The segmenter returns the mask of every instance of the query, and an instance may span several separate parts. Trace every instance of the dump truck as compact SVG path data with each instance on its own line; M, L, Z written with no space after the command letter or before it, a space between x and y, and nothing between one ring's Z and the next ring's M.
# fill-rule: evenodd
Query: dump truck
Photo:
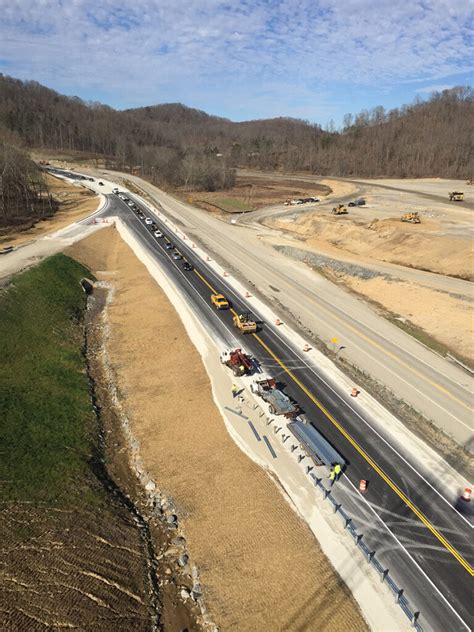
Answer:
M401 221L403 222L407 222L417 224L421 223L421 220L418 214L418 212L406 212L408 213L404 213L401 217Z
M257 326L255 321L251 317L249 313L245 313L238 315L234 315L233 320L233 325L239 329L241 333L255 333L257 330Z
M461 192L454 191L449 193L449 200L452 201L463 201L464 199L464 194L465 193Z
M229 303L225 297L221 294L212 294L211 297L211 301L214 306L219 310L224 309L228 309L229 307Z
M293 418L298 412L298 407L287 395L277 388L275 379L270 377L265 377L251 382L250 387L252 393L256 394L269 404L269 408L270 414L278 415L282 415L288 418Z
M241 348L237 348L235 349L228 349L223 351L220 356L220 361L231 369L236 377L252 373L254 368L254 365L251 358L243 352Z
M348 211L345 205L343 204L339 204L338 206L333 208L331 212L332 214L337 215L348 214Z

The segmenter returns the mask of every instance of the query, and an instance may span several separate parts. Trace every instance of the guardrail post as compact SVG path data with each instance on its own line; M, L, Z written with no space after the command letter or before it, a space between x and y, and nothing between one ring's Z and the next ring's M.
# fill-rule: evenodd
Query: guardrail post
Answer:
M363 534L358 534L357 536L356 534L355 541L357 545L358 545L362 539L363 538Z
M367 558L368 563L371 563L375 555L375 551L372 551L368 553Z
M397 603L398 604L402 595L403 595L404 590L402 589L401 589L396 593L395 598L395 603Z
M414 613L411 619L411 626L414 628L420 615L420 613L419 611Z
M348 518L345 520L344 529L347 529L352 522L352 519L350 518Z
M336 513L337 513L337 511L341 508L341 504L339 504L335 503L333 508L333 512Z
M381 577L381 582L383 583L385 580L389 572L389 569L386 569L382 572Z
M323 488L324 490L323 495L324 493L324 499L327 499L328 497L331 493L331 491Z

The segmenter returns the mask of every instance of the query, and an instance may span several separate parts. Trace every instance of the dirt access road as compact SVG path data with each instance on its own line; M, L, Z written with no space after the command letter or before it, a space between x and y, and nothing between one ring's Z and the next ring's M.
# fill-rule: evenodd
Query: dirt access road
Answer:
M306 524L298 517L273 481L234 444L214 403L208 376L198 353L166 296L114 230L107 230L73 246L68 252L90 267L98 277L113 284L113 298L107 310L107 323L110 328L108 349L123 407L139 444L144 466L160 487L172 500L188 543L191 559L198 567L206 604L213 619L222 630L329 630L365 630L366 626L352 597L324 556Z
M471 379L465 372L432 352L379 315L377 311L357 299L339 286L316 274L305 265L275 250L275 232L264 229L235 225L181 202L139 178L123 175L138 185L174 219L179 223L190 237L200 242L219 261L245 283L251 283L255 291L280 310L284 319L294 315L300 326L314 333L331 349L336 341L344 358L386 386L399 398L420 412L467 449L472 448ZM299 239L290 239L278 237L286 245L299 246ZM111 172L108 177L118 181L119 175ZM423 435L424 427L420 426L419 430Z

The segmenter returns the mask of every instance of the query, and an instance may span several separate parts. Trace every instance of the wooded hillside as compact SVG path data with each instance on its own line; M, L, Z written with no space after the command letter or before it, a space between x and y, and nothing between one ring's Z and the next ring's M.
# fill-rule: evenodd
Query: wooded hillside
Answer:
M342 130L324 130L305 121L283 118L236 123L178 104L168 104L123 111L118 111L99 103L86 103L76 97L65 97L35 82L24 82L0 75L0 125L27 147L90 152L107 158L109 165L122 169L139 165L143 173L155 181L175 186L184 185L196 189L218 189L232 185L234 166L291 171L307 171L324 175L356 176L423 177L433 176L457 178L472 177L472 140L474 129L474 96L471 88L460 87L433 94L430 99L386 112L382 107L346 116Z

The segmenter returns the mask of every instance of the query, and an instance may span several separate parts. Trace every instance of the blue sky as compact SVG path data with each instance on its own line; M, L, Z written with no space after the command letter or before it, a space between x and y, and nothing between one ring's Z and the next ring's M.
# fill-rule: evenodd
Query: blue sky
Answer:
M418 95L425 99L433 91L459 85L472 85L474 4L467 0L192 0L0 0L0 72L19 78L36 80L62 93L99 101L120 109L167 102L178 102L236 120L292 115L325 125L332 119L339 125L345 113L381 105L389 109L411 101Z

